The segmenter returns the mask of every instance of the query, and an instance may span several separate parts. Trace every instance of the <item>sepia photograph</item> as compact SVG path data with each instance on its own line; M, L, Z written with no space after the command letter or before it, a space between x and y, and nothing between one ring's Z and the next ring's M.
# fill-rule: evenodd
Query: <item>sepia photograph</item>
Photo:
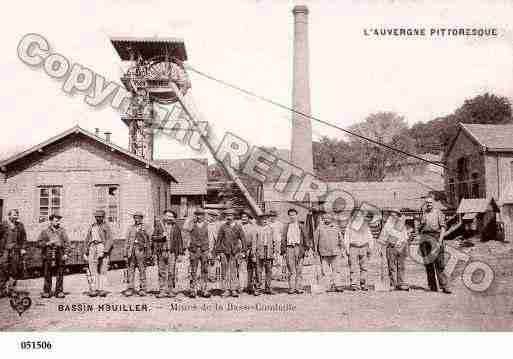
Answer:
M0 329L3 334L40 333L40 341L18 339L19 351L51 350L44 333L183 332L507 332L513 330L513 26L513 1L259 1L255 0L191 1L98 1L36 2L21 0L10 4L2 28L0 67L2 73L0 164Z

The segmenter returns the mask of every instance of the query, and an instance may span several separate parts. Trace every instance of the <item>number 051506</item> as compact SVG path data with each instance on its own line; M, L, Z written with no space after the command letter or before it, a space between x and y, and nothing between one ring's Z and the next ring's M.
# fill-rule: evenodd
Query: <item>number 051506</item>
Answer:
M20 348L23 350L39 350L41 349L46 350L50 350L52 349L52 345L50 341L21 341L20 344Z

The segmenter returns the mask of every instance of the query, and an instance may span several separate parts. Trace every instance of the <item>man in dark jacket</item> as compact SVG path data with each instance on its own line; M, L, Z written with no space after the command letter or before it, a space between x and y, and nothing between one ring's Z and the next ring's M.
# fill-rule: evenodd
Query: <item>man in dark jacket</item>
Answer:
M150 257L151 247L150 242L150 238L145 228L143 221L144 216L142 212L137 211L133 214L134 224L129 227L127 234L123 252L124 258L127 263L128 281L128 288L121 293L128 297L134 295L135 291L135 270L137 266L139 273L139 289L137 293L140 296L145 296L147 288L146 279L146 269L145 260Z
M287 265L288 271L289 294L301 294L305 292L301 287L303 259L306 251L313 247L312 246L305 233L304 226L298 221L296 209L290 208L287 213L291 221L283 227L281 246L281 255L285 257Z
M224 212L226 221L220 226L217 238L216 248L216 252L220 259L221 263L222 276L224 283L224 289L223 296L231 295L233 297L238 297L238 291L240 284L237 275L237 260L239 259L242 252L246 252L244 233L240 225L236 224L234 221L234 216L235 212L231 209L229 209Z
M65 263L67 259L69 250L69 240L64 228L61 227L60 223L62 216L55 214L49 216L50 226L42 230L38 238L38 244L42 251L44 279L44 286L42 296L42 298L50 298L52 295L52 269L55 269L56 275L56 284L54 294L56 298L63 298L65 297L63 289L63 279Z
M201 275L200 284L200 295L204 297L210 297L209 291L207 291L208 269L208 260L210 256L209 251L209 241L208 224L205 220L205 213L203 209L199 208L194 212L195 218L194 223L192 224L190 232L189 257L190 261L190 274L191 278L190 285L190 295L193 299L197 294L197 272L199 266L200 268Z
M177 257L184 254L184 247L180 228L176 223L176 214L173 210L166 209L163 214L163 218L156 221L152 239L153 252L157 258L159 288L159 292L156 296L157 298L176 297L175 289L176 281L176 265Z
M19 221L19 213L17 209L13 209L8 212L8 220L0 224L0 298L10 294L16 287L17 281L20 275L20 266L22 257L25 253L25 249L27 237L23 223Z

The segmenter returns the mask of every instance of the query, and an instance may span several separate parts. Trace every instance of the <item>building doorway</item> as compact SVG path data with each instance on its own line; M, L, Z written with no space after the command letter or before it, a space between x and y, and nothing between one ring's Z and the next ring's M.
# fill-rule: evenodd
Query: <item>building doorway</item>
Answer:
M0 222L3 218L3 199L0 199Z

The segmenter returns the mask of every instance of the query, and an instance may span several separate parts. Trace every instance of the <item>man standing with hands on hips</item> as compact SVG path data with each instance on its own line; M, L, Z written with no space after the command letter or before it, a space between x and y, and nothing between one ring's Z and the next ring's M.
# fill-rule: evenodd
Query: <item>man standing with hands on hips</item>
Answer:
M90 272L92 277L92 284L88 296L93 297L99 296L102 297L106 297L107 293L104 289L106 282L107 273L109 264L109 258L113 243L112 233L110 227L105 221L105 210L98 210L94 212L95 222L90 227L85 239L85 252L84 256L88 263Z

